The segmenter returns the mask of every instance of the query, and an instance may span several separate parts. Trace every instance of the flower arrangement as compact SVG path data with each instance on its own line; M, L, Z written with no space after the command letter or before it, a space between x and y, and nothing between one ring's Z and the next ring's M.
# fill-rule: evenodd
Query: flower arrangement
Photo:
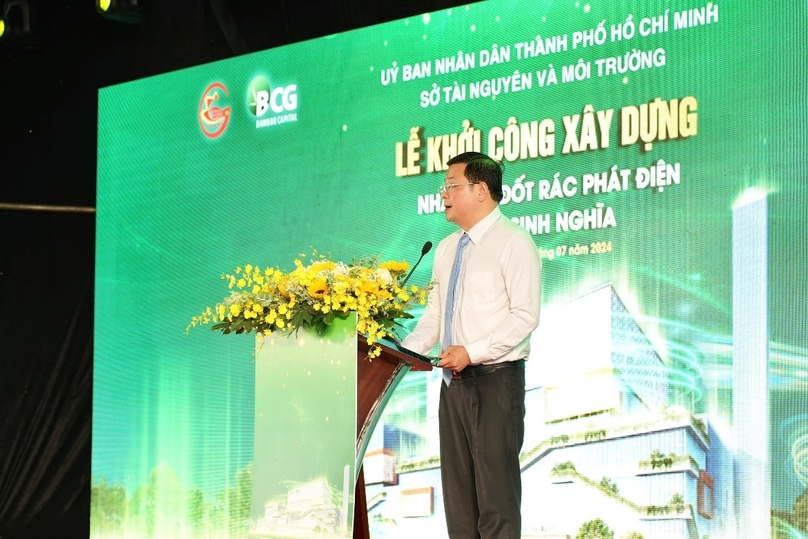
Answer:
M287 274L276 268L266 268L250 265L236 268L233 274L224 274L220 277L228 283L230 294L214 307L208 307L199 315L192 317L186 333L194 326L212 324L211 330L220 330L225 334L259 332L267 335L277 331L287 335L301 328L312 328L321 335L336 318L346 318L351 311L357 312L357 331L367 336L370 359L377 357L381 350L376 340L392 334L398 319L413 318L407 311L416 303L425 304L432 285L406 287L406 279L402 279L410 265L406 262L392 261L380 262L378 258L364 258L349 265L332 261L315 252L308 264L304 264L305 255L294 261L295 269Z

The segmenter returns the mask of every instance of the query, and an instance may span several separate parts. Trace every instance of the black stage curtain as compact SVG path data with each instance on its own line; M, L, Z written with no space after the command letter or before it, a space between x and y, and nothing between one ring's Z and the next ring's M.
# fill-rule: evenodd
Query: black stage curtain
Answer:
M95 218L94 214L80 214L4 211L0 215L0 385L0 539L89 538L92 375L93 282Z

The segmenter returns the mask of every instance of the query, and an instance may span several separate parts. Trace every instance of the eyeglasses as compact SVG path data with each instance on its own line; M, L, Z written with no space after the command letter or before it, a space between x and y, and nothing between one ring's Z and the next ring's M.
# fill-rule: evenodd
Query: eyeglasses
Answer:
M463 184L451 184L441 185L438 190L440 196L442 195L450 193L456 188L460 186L474 185L480 182L470 182Z

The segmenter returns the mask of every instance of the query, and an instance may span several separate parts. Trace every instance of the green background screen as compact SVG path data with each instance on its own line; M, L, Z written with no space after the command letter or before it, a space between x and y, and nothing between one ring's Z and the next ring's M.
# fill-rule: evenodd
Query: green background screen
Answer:
M492 0L253 54L103 89L99 96L92 533L94 537L247 537L266 500L251 500L255 418L254 338L185 328L193 316L228 293L219 276L247 263L291 270L295 259L314 250L346 262L366 255L415 262L425 241L436 243L455 229L443 216L437 191L448 159L463 148L480 150L505 162L503 214L529 229L543 256L542 320L528 362L528 433L524 450L524 537L573 535L597 520L619 537L804 537L808 532L808 432L807 239L806 79L808 72L805 2L765 2ZM398 480L369 483L370 518L373 537L445 536L434 420L437 374L409 374L396 393L370 447L395 451ZM430 280L431 252L412 277L420 285ZM653 450L672 457L672 464L654 462ZM572 475L557 467L567 461L576 465ZM428 486L429 504L415 495ZM677 511L678 493L687 509Z

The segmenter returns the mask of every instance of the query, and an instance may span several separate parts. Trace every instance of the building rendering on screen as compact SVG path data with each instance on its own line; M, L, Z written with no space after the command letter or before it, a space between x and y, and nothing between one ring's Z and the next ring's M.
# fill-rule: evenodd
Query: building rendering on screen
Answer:
M771 537L771 527L768 504L761 504L760 499L771 500L771 468L769 464L770 428L769 388L767 383L760 383L769 379L768 290L768 202L765 193L757 189L747 189L733 207L733 395L733 422L737 443L737 485L754 485L754 488L739 488L737 498L739 527L752 537Z
M350 537L351 533L347 518L350 513L347 496L349 481L350 468L346 466L344 472L342 491L337 491L329 485L327 481L321 478L302 484L295 485L288 489L287 493L265 503L263 517L250 523L249 538L254 539L304 538L309 537Z
M528 363L526 437L521 457L523 474L523 537L572 538L583 530L609 529L617 537L668 539L736 538L735 501L733 491L734 458L727 445L726 434L712 425L708 414L692 413L700 395L699 363L692 353L672 346L655 346L609 284L544 313L541 327L533 335L534 355ZM416 534L443 528L436 418L438 376L433 373L410 382L414 386L399 392L406 406L391 405L391 415L379 426L374 441L383 447L368 450L365 470L371 527L380 537ZM666 350L664 359L657 350Z

